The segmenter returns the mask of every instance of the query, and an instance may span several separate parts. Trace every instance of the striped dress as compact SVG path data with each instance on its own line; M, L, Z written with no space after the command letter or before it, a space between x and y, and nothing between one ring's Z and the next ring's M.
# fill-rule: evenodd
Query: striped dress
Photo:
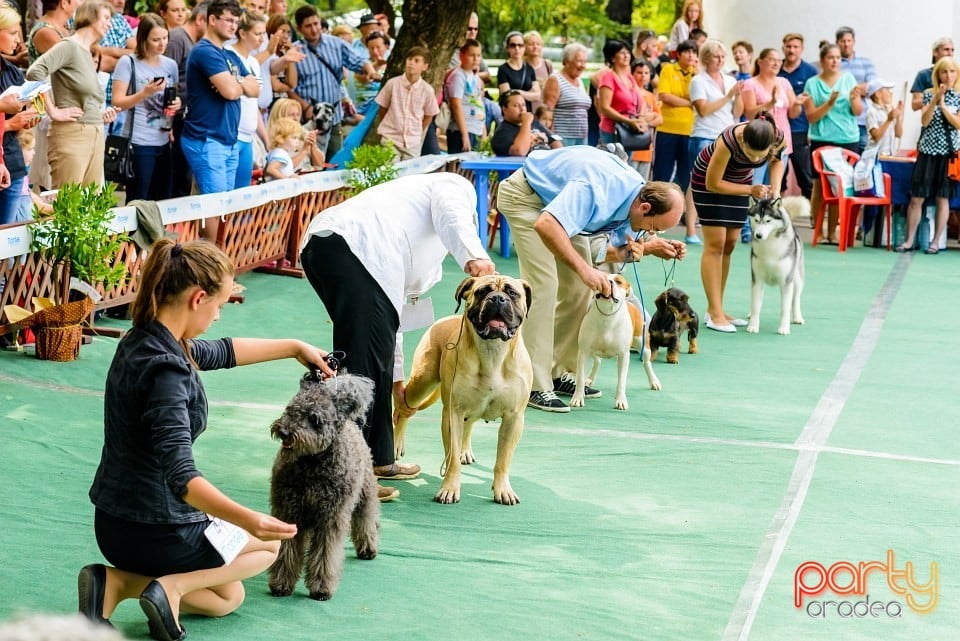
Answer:
M745 185L751 184L755 169L764 165L771 159L779 156L785 144L783 133L777 129L776 140L768 156L757 162L752 161L744 154L736 137L736 129L745 127L746 123L738 123L725 129L715 141L701 151L694 163L690 182L693 198L701 225L740 228L746 223L749 200L748 196L724 194L708 191L706 187L706 175L709 164L717 145L722 142L730 151L730 157L723 175L724 181Z
M555 134L564 138L578 138L587 139L587 111L592 103L581 82L572 83L559 71L553 74L558 80L560 91L558 99L554 107L554 124L553 129Z

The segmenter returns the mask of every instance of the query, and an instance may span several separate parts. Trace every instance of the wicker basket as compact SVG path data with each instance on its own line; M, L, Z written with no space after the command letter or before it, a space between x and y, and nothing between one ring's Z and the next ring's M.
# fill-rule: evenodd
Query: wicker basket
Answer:
M78 357L82 340L82 327L78 324L62 327L38 326L34 328L36 340L36 356L40 359L62 362L73 361Z

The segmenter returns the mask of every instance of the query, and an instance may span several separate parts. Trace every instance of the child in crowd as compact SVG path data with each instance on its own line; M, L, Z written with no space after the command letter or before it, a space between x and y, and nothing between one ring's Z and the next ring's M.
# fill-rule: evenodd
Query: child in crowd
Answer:
M325 154L317 145L317 132L313 130L308 132L301 127L303 145L299 152L293 158L295 171L323 170L325 162ZM267 125L267 136L271 142L274 138L273 129L278 121L285 118L290 119L299 124L301 120L302 111L298 103L291 99L278 99L273 105L268 116Z
M432 118L439 111L435 93L431 85L422 79L422 75L429 67L430 57L428 48L415 46L408 50L405 60L404 74L390 79L385 84L375 99L379 107L380 124L377 131L381 138L381 144L392 142L395 155L400 160L419 157L425 132Z
M450 106L451 120L447 133L447 149L450 154L471 151L478 148L482 139L486 137L486 115L483 95L484 87L483 82L477 74L482 56L481 44L473 39L467 39L460 49L460 66L447 76L444 89L446 99Z
M554 113L552 108L546 105L541 105L535 109L534 116L537 122L539 122L541 126L552 134L553 134Z
M880 79L875 79L868 82L867 92L870 99L867 105L866 127L869 135L866 149L879 147L879 155L893 155L896 150L896 138L902 137L903 129L903 103L899 102L894 108L892 89L894 84Z
M264 175L267 181L291 177L297 174L293 158L300 148L303 141L303 131L298 122L289 118L281 118L273 125L270 133L272 150L267 154Z
M20 145L25 166L28 172L33 160L35 153L36 137L34 129L22 129L16 134ZM23 191L21 197L31 202L27 209L32 211L35 206L39 213L45 215L53 213L53 208L51 204L44 200L37 194L31 190L28 182L24 181Z

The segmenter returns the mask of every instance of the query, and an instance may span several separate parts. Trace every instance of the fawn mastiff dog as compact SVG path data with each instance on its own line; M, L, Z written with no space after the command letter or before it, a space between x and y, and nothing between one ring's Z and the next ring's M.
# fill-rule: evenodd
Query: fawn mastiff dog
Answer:
M444 504L460 502L461 465L475 462L471 444L471 428L477 420L501 419L493 481L494 501L511 506L520 502L509 481L509 468L513 453L523 431L524 413L532 386L532 364L520 334L520 327L526 316L532 295L530 286L522 280L495 274L465 279L457 288L455 300L465 305L462 315L445 317L435 322L423 337L416 349L405 395L406 403L410 409L424 409L441 397L443 406L441 427L445 454L443 481L435 500ZM404 453L404 436L408 419L401 416L393 429L397 457Z

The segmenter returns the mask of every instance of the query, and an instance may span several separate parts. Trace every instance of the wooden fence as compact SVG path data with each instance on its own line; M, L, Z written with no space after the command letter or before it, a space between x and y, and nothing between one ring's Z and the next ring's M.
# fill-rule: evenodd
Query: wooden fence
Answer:
M307 183L305 192L284 183L283 189L294 194L280 198L264 198L258 187L250 187L244 197L259 196L259 201L249 207L238 209L231 195L224 196L222 203L232 203L234 210L222 214L216 242L233 261L238 274L259 268L280 274L303 277L299 262L299 244L302 235L312 220L326 209L344 201L347 197L343 182L324 178L332 188L312 190ZM32 298L39 297L65 300L70 276L62 267L59 272L29 249L29 223L0 227L0 308L12 304L30 308ZM105 290L102 283L93 284L101 298L94 307L94 312L133 302L147 251L128 240L113 258L112 265L123 265L125 276L119 285ZM200 196L204 206L193 205L197 210L193 218L178 215L164 227L182 242L199 238L203 218L210 215L207 207L217 195ZM430 164L430 171L451 171L472 179L472 172L460 169L459 160L451 157ZM162 201L161 211L178 211L187 207L175 201ZM414 164L404 173L422 173L423 164ZM124 218L134 217L128 228L135 228L135 215L126 210ZM0 316L0 335L4 329L5 317Z

